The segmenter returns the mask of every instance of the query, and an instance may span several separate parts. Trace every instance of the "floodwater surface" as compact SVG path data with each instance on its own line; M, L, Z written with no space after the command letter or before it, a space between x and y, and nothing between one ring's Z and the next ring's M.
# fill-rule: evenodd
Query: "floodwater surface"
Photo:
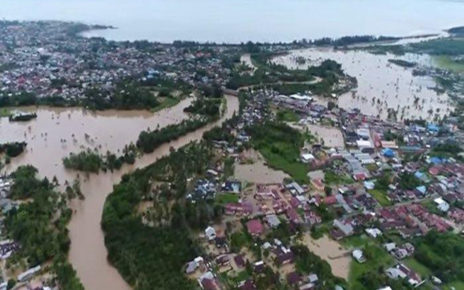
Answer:
M330 48L313 48L292 51L288 54L274 58L274 62L292 68L303 68L320 64L323 60L330 59L340 63L345 73L356 78L359 86L352 91L338 96L338 104L341 108L348 109L359 108L363 114L378 116L384 119L388 117L390 112L394 111L398 120L407 119L417 119L421 118L429 120L449 114L453 108L447 94L440 94L435 91L436 83L431 77L423 76L414 76L412 68L405 68L389 62L389 59L397 59L398 57L391 54L382 55L372 54L363 50L337 50ZM408 59L426 65L431 63L430 57L423 55L406 55ZM298 64L297 59L302 58L306 60L305 64Z

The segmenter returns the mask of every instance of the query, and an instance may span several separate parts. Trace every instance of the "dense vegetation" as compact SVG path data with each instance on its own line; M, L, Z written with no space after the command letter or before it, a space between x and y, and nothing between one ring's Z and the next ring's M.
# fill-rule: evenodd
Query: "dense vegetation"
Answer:
M464 281L464 241L462 237L452 233L439 233L432 231L419 240L416 246L415 258L421 263L430 269L441 279L446 282L459 281Z
M153 109L163 105L160 97L170 97L173 90L179 90L182 92L187 92L188 88L185 84L164 80L155 80L145 83L129 79L120 82L112 89L106 89L91 87L85 90L84 96L78 99L64 98L58 95L38 98L35 94L27 92L15 93L11 96L7 93L0 94L0 107L38 105L46 105L62 107L67 106L82 106L94 110L117 109L123 110L130 109ZM57 87L64 85L55 81ZM154 93L158 91L158 96Z
M196 130L204 126L208 123L208 119L203 118L201 119L185 120L178 124L171 125L152 131L142 131L139 136L136 145L140 149L145 153L150 153L163 144L175 140L180 137L188 133Z
M304 144L304 135L299 132L298 130L294 129L283 123L273 122L267 122L267 123L256 125L248 128L247 131L251 136L253 145L264 157L269 166L286 172L296 180L303 183L307 181L307 177L308 167L300 161L300 150Z
M116 87L113 92L100 89L92 88L86 90L85 97L82 102L82 105L89 108L99 110L112 108L121 109L142 109L153 108L160 104L159 102L151 90L133 82L121 82Z
M20 155L24 150L27 144L26 142L11 142L13 143L8 143L0 144L0 154L4 153L9 157L15 157Z
M192 144L173 153L142 170L138 170L130 175L124 176L122 183L114 187L114 191L107 199L103 214L102 225L105 235L105 243L109 252L109 260L119 271L126 281L137 289L195 289L195 285L184 276L181 269L184 264L195 257L198 253L195 246L189 238L189 225L196 219L195 212L189 211L183 200L186 192L186 181L189 176L205 174L210 156L209 149L202 144ZM142 199L151 194L152 189L151 184L156 181L171 182L172 194L166 196L173 204L166 217L169 225L150 226L144 225L136 214L134 210Z
M134 144L124 146L126 147L123 150L123 155L118 157L113 153L107 151L106 155L103 156L89 149L76 154L72 153L67 157L63 158L63 163L66 169L70 169L88 172L98 173L101 170L111 170L111 171L120 169L124 163L133 164L135 160L137 150Z
M399 182L398 184L401 189L406 189L411 190L415 188L421 184L421 182L411 173L405 172L399 174Z
M181 136L185 135L187 133L194 131L219 118L222 99L218 98L208 99L202 98L197 100L190 106L186 108L186 111L200 116L193 119L185 120L178 124L171 125L152 131L142 131L139 135L136 145L140 149L145 153L149 153L152 152L162 144L175 140Z
M86 151L82 151L77 154L72 153L67 157L63 158L63 163L65 168L89 172L93 172L95 173L99 171L103 164L103 160L101 156L97 153L89 149Z
M12 189L12 197L21 199L26 198L31 198L30 202L22 203L17 209L13 209L6 215L5 224L6 230L9 237L20 243L21 247L10 259L8 263L13 264L25 258L29 267L44 263L44 262L52 261L52 269L57 275L56 279L62 289L79 290L83 288L72 267L67 261L67 253L69 249L70 241L67 235L68 231L66 227L71 217L72 211L66 206L66 202L60 194L54 190L54 186L46 179L40 180L35 177L37 170L31 166L24 166L18 168L12 175L14 182Z
M195 114L204 115L211 118L218 118L220 114L221 100L223 99L218 98L214 98L210 99L206 98L198 98L189 106L184 109L184 112Z

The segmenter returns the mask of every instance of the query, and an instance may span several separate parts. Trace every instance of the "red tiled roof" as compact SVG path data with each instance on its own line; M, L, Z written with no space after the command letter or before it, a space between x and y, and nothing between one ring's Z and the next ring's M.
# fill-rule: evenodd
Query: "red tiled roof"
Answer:
M263 233L264 229L264 228L260 220L256 219L255 219L247 222L247 228L249 233L253 235L259 235Z

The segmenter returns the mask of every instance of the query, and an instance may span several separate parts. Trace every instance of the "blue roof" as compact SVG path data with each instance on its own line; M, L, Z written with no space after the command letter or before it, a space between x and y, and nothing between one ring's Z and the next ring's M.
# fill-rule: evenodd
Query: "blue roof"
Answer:
M429 125L428 123L427 129L430 131L434 132L438 132L439 131L439 127L435 124L431 123Z
M416 191L417 190L423 194L425 194L426 190L426 187L423 185L416 187Z
M434 157L430 158L431 163L436 164L440 164L444 161L440 158L438 157Z
M382 154L387 157L393 157L395 156L395 152L391 149L390 148L386 148L382 150Z

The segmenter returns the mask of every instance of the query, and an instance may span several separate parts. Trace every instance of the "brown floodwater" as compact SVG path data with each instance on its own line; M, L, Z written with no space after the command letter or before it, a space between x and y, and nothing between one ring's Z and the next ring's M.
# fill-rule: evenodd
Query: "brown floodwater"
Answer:
M447 94L439 94L432 88L437 85L432 78L425 76L414 76L411 68L406 68L390 63L388 59L402 59L416 62L423 66L428 67L432 66L432 59L427 55L408 54L400 57L391 54L381 55L372 54L363 50L353 50L343 51L330 48L312 48L291 51L289 54L277 57L272 60L276 63L284 65L290 68L304 68L314 65L319 65L323 60L331 59L341 64L344 71L349 75L357 78L358 86L355 90L338 96L338 105L343 109L359 108L363 114L379 116L383 118L388 118L388 109L396 110L398 120L410 118L421 118L431 120L436 116L441 117L450 113L453 108ZM297 64L300 57L306 60L305 64Z
M192 100L185 100L173 107L156 113L137 111L124 112L118 111L109 111L94 113L87 113L79 109L63 109L37 108L38 118L26 123L11 123L5 118L0 121L1 142L12 141L28 141L28 150L19 157L14 159L6 170L10 171L23 164L31 164L38 168L40 175L50 178L56 176L61 184L66 180L71 181L79 177L85 200L74 200L71 205L74 213L68 228L71 241L69 259L86 289L130 289L129 285L124 281L115 268L110 265L107 260L107 251L104 244L104 237L100 224L105 199L112 191L114 185L120 182L122 176L138 168L142 168L169 154L171 147L178 149L192 141L201 139L204 132L221 123L232 116L238 109L238 99L232 96L226 96L227 102L227 110L223 117L218 121L186 135L179 139L163 145L150 154L146 154L139 158L134 165L124 165L119 171L94 174L77 173L73 171L65 170L62 164L62 158L66 156L71 152L78 152L83 148L92 148L101 146L100 151L110 150L114 152L123 148L126 143L135 142L140 132L149 127L153 129L158 126L162 127L179 122L189 117L182 111ZM73 141L72 133L78 141ZM63 143L62 139L68 140Z

